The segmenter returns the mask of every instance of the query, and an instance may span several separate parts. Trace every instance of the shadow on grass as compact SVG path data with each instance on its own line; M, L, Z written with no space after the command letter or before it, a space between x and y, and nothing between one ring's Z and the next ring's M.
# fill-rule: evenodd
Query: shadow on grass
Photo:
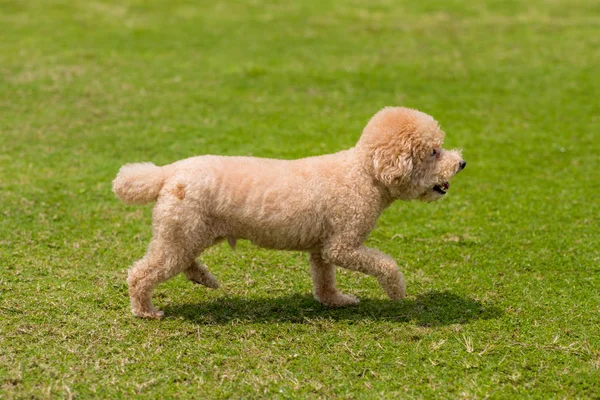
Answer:
M260 298L256 299L236 297L220 299L204 303L166 306L164 310L167 317L182 317L198 324L226 324L232 322L273 322L304 323L313 318L325 318L340 321L381 320L404 322L411 322L421 326L438 326L468 323L475 320L498 318L503 312L493 305L457 295L447 291L432 291L400 302L393 302L389 300L377 300L361 299L360 305L342 308L328 308L319 304L309 295L296 295L274 298Z

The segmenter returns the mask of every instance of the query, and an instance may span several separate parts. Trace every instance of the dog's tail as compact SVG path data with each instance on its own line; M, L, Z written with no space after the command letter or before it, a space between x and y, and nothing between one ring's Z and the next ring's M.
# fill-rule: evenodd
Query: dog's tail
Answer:
M113 181L113 191L117 197L127 204L144 204L156 200L161 189L166 179L166 175L162 168L150 163L136 163L123 165Z

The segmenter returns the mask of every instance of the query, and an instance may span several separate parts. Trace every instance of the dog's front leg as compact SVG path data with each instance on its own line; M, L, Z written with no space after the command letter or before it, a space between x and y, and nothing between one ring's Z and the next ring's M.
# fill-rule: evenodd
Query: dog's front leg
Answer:
M389 297L394 300L404 299L406 287L404 277L397 264L391 257L377 250L362 246L357 247L345 246L344 244L334 242L323 250L323 257L326 261L347 269L359 271L376 277L383 288Z
M359 303L359 299L354 296L345 294L338 290L336 286L335 269L335 265L324 261L320 253L315 252L310 254L311 274L313 282L313 293L316 300L325 305L332 307L338 307L352 305Z

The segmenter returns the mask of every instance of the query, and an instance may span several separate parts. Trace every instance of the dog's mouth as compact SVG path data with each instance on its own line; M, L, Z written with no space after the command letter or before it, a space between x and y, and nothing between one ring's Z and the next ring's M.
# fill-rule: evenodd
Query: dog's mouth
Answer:
M442 184L436 185L434 186L432 190L442 195L446 194L446 193L449 188L450 187L449 182L443 182Z

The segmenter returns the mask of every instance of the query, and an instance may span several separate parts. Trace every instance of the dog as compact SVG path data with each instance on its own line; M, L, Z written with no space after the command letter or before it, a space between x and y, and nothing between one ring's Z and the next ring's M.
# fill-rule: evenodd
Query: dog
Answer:
M113 182L113 191L123 202L140 204L155 201L152 219L153 236L146 254L129 269L128 281L132 313L137 317L161 318L164 314L152 306L152 292L158 284L183 272L190 281L212 288L218 288L218 281L197 258L207 248L226 239L233 248L237 239L246 239L263 248L309 252L314 299L327 306L336 307L356 304L360 301L354 296L342 293L336 287L335 266L370 274L376 278L391 300L401 300L405 295L406 287L404 277L396 262L389 256L363 245L381 213L396 200L411 200L434 201L445 195L451 178L466 167L459 150L442 150L444 133L432 117L417 110L400 107L385 107L371 118L355 146L337 153L292 160L205 155L189 158L160 167L150 163L136 163L123 165Z

